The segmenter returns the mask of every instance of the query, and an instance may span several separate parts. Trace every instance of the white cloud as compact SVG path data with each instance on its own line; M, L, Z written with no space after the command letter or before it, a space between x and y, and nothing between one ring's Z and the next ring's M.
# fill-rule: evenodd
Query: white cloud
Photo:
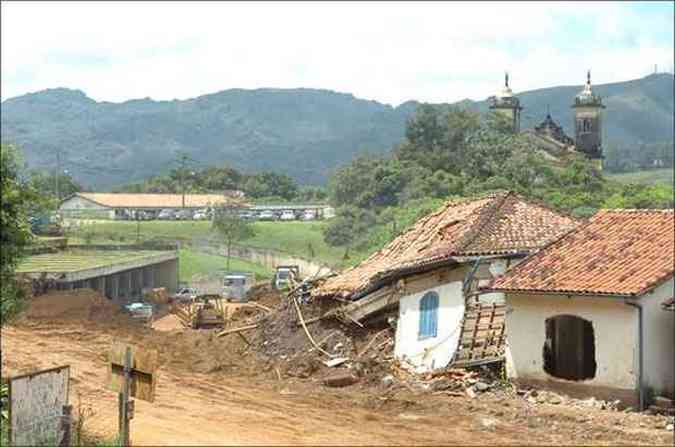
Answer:
M96 100L119 101L135 98L182 99L229 88L288 87L327 88L394 104L410 99L436 102L486 98L499 86L504 68L512 72L514 88L519 91L559 84L581 84L586 68L592 68L595 83L618 81L645 75L655 62L668 67L673 62L672 25L654 18L639 17L621 4L601 3L361 3L130 3L18 3L2 3L2 99L50 87L79 88ZM671 37L661 41L650 33L657 28ZM634 45L616 44L636 34Z

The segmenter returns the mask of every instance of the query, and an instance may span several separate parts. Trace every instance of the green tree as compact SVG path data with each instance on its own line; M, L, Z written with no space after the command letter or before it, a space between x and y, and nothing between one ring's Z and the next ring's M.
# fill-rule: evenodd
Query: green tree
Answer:
M450 173L458 174L459 163L465 156L468 137L480 127L480 114L461 108L454 107L443 113L437 106L423 105L418 110L414 116L407 124L405 141L395 150L395 157L401 160L410 161L434 171L439 169Z
M236 242L250 238L256 234L250 221L240 218L239 208L223 207L214 208L214 217L212 223L213 230L225 240L227 251L227 270L230 270L231 247Z
M287 200L293 200L296 196L298 192L298 186L296 181L290 176L273 172L262 172L248 177L244 183L243 188L247 195L254 198L277 196L282 197Z
M227 190L237 190L241 189L241 185L244 177L240 172L235 169L228 166L221 167L209 167L202 171L198 175L198 184L205 190L209 192L221 192Z
M329 221L328 225L323 228L324 240L328 245L336 247L345 247L345 257L348 257L349 250L353 247L360 241L362 242L370 229L376 224L376 218L374 212L360 208L351 206L340 207L336 212L336 216Z
M83 186L76 182L70 174L66 173L58 175L58 179L57 179L55 174L42 170L34 170L29 172L29 184L39 194L46 197L56 198L56 184L58 180L58 185L59 194L62 199L67 197L75 193L83 191Z
M28 223L28 209L41 201L41 197L35 192L30 183L22 174L21 168L22 164L20 153L14 145L7 145L3 144L0 149L0 199L2 205L0 209L0 260L0 324L4 324L18 314L24 305L24 296L22 291L17 285L14 274L15 268L32 237Z

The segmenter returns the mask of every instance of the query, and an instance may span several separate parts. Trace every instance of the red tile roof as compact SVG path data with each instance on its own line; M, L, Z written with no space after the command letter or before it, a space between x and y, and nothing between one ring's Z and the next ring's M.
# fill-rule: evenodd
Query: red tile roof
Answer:
M586 223L519 264L484 288L499 291L519 291L549 293L600 294L639 296L673 275L674 267L675 231L673 210L601 210Z
M556 212L540 204L528 201L513 193L501 192L480 198L450 201L438 210L422 218L411 228L360 264L327 281L313 292L313 296L333 296L347 298L374 287L383 278L449 261L456 256L489 255L528 253L541 247L574 228L579 223L576 219Z

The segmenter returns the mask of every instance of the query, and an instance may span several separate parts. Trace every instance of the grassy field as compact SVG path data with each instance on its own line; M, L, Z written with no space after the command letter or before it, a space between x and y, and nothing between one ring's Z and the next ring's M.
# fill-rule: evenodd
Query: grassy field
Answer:
M162 252L156 252L148 254L148 252L126 250L102 251L73 250L63 252L51 253L28 256L21 261L16 270L17 273L34 272L53 272L57 273L66 272L70 272L95 268L104 267L110 265L144 258L155 255Z
M257 233L254 237L240 243L250 247L273 249L293 254L308 259L314 259L332 265L340 265L345 249L328 246L324 241L322 231L325 224L321 222L257 222L253 225Z
M70 243L83 243L87 241L94 243L135 243L138 235L140 241L161 239L168 241L188 241L212 237L210 221L142 221L138 227L136 222L124 221L95 221L68 235ZM253 226L256 233L254 237L239 243L244 246L277 250L305 258L333 265L340 265L344 254L344 249L331 247L324 243L322 234L323 222L254 222Z
M209 276L218 271L226 270L227 262L225 257L201 253L188 248L181 248L179 251L179 281L190 282L195 276ZM240 259L232 258L230 264L230 270L241 271L254 272L257 280L268 279L272 277L272 272L264 267Z
M674 173L672 168L665 168L663 169L659 169L645 170L625 173L613 174L608 173L606 174L608 178L624 183L629 183L652 184L661 183L669 185L673 185L673 177Z

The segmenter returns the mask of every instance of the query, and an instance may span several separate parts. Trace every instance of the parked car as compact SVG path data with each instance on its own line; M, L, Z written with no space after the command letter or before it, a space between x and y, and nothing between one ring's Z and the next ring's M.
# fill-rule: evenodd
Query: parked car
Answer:
M307 210L302 214L301 219L301 220L306 221L310 221L316 219L316 213L312 210Z
M280 216L280 220L286 221L295 220L296 218L294 211L286 210L282 212Z
M276 218L275 214L271 211L263 211L258 215L258 219L262 221L271 221L276 220Z
M198 294L198 290L196 288L188 287L184 287L179 289L176 293L171 296L172 300L183 303L184 302L190 302L194 300Z
M184 210L179 210L176 214L176 220L190 220L193 218L191 210L187 210L183 209Z
M138 301L128 304L124 306L125 311L130 315L132 319L140 320L146 323L151 323L153 320L154 308L152 304L147 303Z
M243 211L239 213L239 217L242 219L247 220L255 220L257 217L255 213L250 211Z
M155 217L153 212L151 211L139 210L135 211L134 212L134 216L135 220L153 220Z
M207 211L205 210L196 210L192 217L193 220L204 220L208 218Z
M163 220L173 220L174 216L174 212L172 210L168 209L162 209L157 216L158 219Z

